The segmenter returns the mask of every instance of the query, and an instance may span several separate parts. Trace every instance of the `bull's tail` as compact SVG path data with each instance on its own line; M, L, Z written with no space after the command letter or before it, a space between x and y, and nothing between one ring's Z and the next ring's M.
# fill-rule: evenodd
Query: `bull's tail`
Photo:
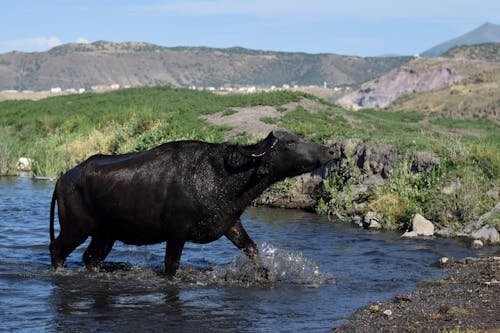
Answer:
M50 239L51 243L53 242L55 238L54 231L54 220L55 208L55 204L57 200L57 196L56 191L57 185L56 188L54 190L51 201L50 214Z

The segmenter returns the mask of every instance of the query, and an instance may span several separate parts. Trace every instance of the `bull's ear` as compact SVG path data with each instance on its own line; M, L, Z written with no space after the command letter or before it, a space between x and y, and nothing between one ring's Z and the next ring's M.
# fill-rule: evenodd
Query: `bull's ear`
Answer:
M238 148L238 146L231 146L226 152L224 158L224 165L227 171L231 173L237 173L246 171L253 167L253 161L254 159L242 154Z
M279 140L273 135L272 131L265 139L261 141L256 144L247 146L237 146L241 154L247 157L254 158L262 157L272 150L275 147Z

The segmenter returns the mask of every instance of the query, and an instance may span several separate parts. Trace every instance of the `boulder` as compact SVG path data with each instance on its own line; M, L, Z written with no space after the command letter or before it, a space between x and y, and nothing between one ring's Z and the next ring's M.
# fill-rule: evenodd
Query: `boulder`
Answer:
M412 228L418 235L427 236L433 236L434 234L434 227L433 223L425 218L421 215L419 214L415 214L412 221Z

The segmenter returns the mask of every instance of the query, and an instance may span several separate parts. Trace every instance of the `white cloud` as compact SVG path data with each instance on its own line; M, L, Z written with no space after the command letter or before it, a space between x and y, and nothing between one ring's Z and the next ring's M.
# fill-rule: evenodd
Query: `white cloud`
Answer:
M89 42L86 38L82 37L80 37L76 39L75 42L76 43L84 44L88 44Z
M6 40L0 41L0 52L19 51L31 52L40 51L45 51L51 48L62 44L61 40L57 37L53 36L54 37L40 37L23 39L11 40Z

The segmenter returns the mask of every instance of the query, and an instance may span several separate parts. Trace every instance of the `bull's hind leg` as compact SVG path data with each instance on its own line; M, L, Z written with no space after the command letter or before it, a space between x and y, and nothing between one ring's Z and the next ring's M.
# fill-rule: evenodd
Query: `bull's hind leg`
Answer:
M165 275L169 278L173 278L180 264L180 260L183 249L185 243L181 241L171 240L167 242L165 261Z
M61 232L57 238L50 244L50 249L52 266L57 269L62 267L68 255L87 239L88 234L84 233L69 233Z
M60 233L56 239L50 243L51 262L53 267L56 269L62 267L68 255L72 252L87 239L90 234L92 223L91 218L82 210L79 198L75 196L69 196L59 195L58 208L58 212L60 229ZM67 199L60 199L67 197Z
M91 242L86 250L83 255L83 261L87 268L91 268L98 267L109 253L115 241L114 239L104 236L97 235L99 236L92 236Z

